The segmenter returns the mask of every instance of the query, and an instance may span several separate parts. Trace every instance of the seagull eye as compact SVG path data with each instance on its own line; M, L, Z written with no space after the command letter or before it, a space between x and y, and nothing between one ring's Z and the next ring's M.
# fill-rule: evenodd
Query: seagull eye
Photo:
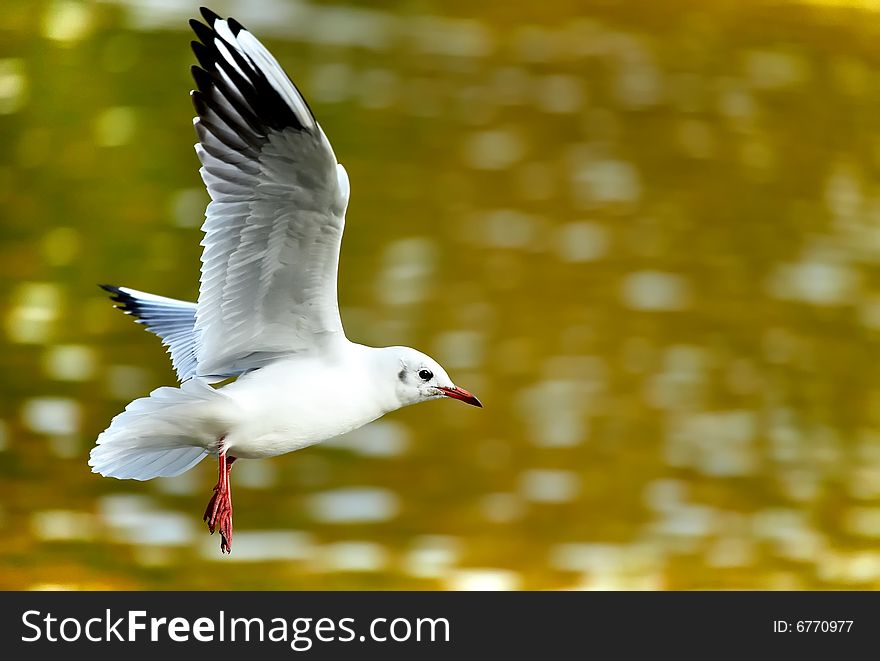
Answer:
M418 372L418 376L424 381L430 381L433 377L433 373L429 370L423 369Z

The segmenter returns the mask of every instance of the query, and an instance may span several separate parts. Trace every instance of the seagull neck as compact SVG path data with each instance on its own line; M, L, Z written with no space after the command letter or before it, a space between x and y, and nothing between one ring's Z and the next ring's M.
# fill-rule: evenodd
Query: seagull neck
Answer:
M401 400L397 387L398 380L394 377L400 369L399 360L390 347L375 348L351 342L351 347L364 367L364 374L365 386L369 391L377 404L382 409L383 414L399 409L408 403Z

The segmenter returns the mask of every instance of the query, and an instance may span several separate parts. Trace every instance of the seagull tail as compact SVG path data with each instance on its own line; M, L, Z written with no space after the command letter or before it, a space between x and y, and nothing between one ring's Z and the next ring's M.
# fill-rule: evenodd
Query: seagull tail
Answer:
M116 307L128 315L132 316L137 323L144 325L147 330L160 337L170 353L172 363L180 381L184 381L195 375L197 366L196 353L196 338L194 329L197 304L155 295L129 288L103 284L100 287L111 294L111 299L116 303Z
M178 387L162 387L155 390L148 396L131 402L124 411L115 417L108 428L98 436L97 443L90 453L89 464L94 472L108 477L141 480L178 475L192 468L209 453L209 449L223 433L225 396L200 379L192 379Z

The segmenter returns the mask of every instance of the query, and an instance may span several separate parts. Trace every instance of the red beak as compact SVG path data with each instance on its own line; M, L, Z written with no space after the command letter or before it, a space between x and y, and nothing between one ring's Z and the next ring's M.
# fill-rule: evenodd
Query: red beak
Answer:
M438 386L437 389L442 392L445 396L462 401L471 405L482 408L481 402L472 394L466 390L458 387L447 388Z

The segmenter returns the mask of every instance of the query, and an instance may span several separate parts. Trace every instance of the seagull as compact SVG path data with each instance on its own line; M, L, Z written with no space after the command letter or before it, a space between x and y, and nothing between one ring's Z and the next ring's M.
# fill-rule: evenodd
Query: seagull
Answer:
M295 451L358 428L396 409L426 401L448 397L481 408L477 397L455 384L434 359L412 348L397 346L375 348L349 341L344 333L337 302L337 269L350 189L348 176L303 96L270 52L234 18L225 19L202 7L203 22L189 21L197 38L191 45L199 65L191 68L197 90L191 92L201 176L210 196L203 231L199 295L196 303L167 298L125 287L101 285L120 309L161 339L168 351L180 385L161 387L129 404L98 437L88 460L93 472L110 478L141 480L180 475L209 455L218 459L218 480L203 518L212 534L219 529L221 553L230 553L233 533L230 473L235 460L273 457Z

